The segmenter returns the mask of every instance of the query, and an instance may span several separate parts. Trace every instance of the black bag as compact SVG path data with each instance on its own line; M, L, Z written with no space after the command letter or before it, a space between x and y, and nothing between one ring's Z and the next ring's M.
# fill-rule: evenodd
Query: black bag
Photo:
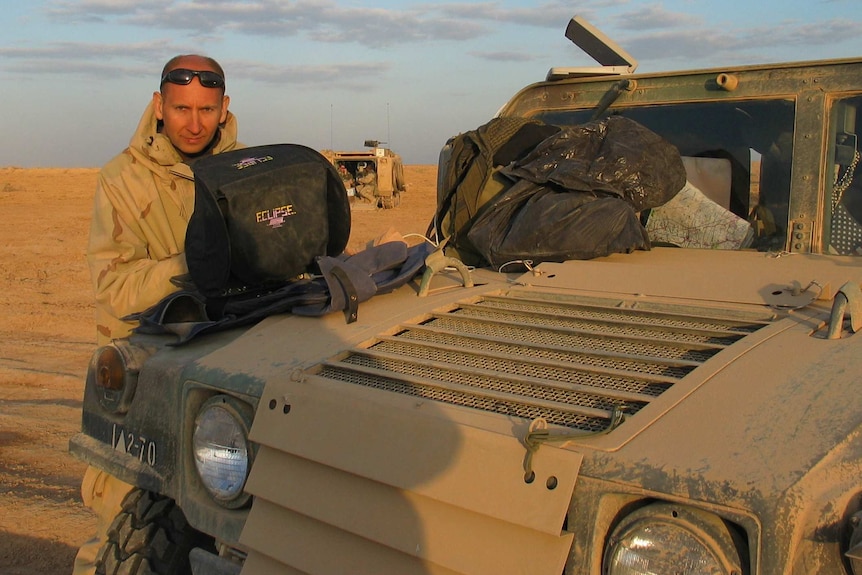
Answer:
M566 128L545 140L527 155L502 172L510 178L528 180L538 184L554 184L562 189L572 191L597 192L617 196L629 203L636 212L660 206L670 200L684 187L686 180L685 168L677 148L659 135L633 120L622 116L611 116L604 119Z
M497 117L476 129L458 135L448 141L441 158L448 153L448 160L439 174L437 208L434 218L429 226L428 235L437 237L438 243L447 240L446 253L457 257L469 265L483 265L483 259L469 239L468 233L475 219L485 205L509 187L514 182L499 175L499 168L519 159L547 137L558 132L559 128L533 119L517 117Z
M541 185L522 179L503 193L484 211L477 217L467 236L473 245L492 266L499 267L510 262L529 260L534 264L549 261L584 260L616 253L629 253L635 250L650 250L650 241L633 208L628 202L614 195L579 191L568 191L552 185Z
M347 193L340 177L329 161L315 150L297 144L276 144L241 149L202 158L193 164L195 179L195 208L188 225L185 241L186 259L192 282L205 297L216 298L261 290L274 289L307 271L318 256L339 256L346 247L350 232L350 211Z
M451 154L441 186L444 196L438 197L437 228L447 240L446 253L461 258L467 265L500 265L517 260L530 260L534 263L572 259L589 259L611 254L650 249L649 237L638 219L637 212L663 205L685 185L685 170L678 150L660 136L632 120L618 115L563 129L526 119L498 118L451 141Z

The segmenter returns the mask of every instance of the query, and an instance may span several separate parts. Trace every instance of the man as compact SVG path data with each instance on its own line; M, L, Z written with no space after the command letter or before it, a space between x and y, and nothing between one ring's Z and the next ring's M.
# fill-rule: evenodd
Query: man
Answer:
M376 198L377 194L377 175L374 169L374 164L363 162L358 165L358 169L356 177L356 196L366 202L371 202L372 198Z
M353 175L348 171L347 167L343 164L339 163L338 166L338 171L347 192L348 197L351 202L355 199L355 184Z
M129 314L143 311L177 289L170 281L172 277L187 273L184 251L184 241L187 224L194 207L194 180L190 165L198 157L238 148L236 118L228 111L229 97L225 95L224 75L221 66L211 58L197 55L176 56L165 65L159 91L154 93L128 148L103 167L98 179L87 256L96 297L97 340L100 345L127 335L136 324L121 319Z
M170 281L172 277L187 273L184 250L186 228L194 207L194 180L191 166L196 158L237 148L237 121L228 110L229 97L225 95L224 71L214 59L198 55L180 55L170 60L163 68L159 91L154 92L127 149L104 166L98 177L87 255L96 298L97 341L100 345L129 334L134 324L123 320L123 316L146 309L177 289ZM76 557L73 574L95 574L96 556L107 540L108 527L120 510L123 499L134 488L114 477L90 466L82 483L82 501L97 514L96 535L81 547Z

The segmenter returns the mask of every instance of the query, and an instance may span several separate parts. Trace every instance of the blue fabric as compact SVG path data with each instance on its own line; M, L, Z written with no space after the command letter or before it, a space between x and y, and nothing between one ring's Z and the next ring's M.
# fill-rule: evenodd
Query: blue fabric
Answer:
M356 304L366 301L376 295L389 292L407 283L424 269L426 257L434 250L434 246L426 242L408 248L404 242L389 242L367 249L352 256L318 257L317 263L322 275L313 279L294 281L264 293L254 293L219 299L207 298L196 290L187 288L171 294L146 311L128 316L126 320L140 322L133 332L144 334L173 334L178 338L172 345L181 345L200 335L255 323L271 315L285 313L307 316L319 316L348 309L350 295L356 296ZM348 278L353 294L347 293L348 288L336 277L336 269Z

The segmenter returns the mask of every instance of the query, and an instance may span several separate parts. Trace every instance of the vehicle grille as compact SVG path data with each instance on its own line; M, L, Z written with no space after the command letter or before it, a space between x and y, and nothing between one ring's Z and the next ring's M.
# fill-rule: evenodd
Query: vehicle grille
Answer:
M633 414L716 354L776 319L770 312L757 313L629 301L620 299L575 297L552 294L515 292L482 297L423 317L319 366L318 376L471 408L530 419L543 418L549 423L587 431L598 431L607 427L613 409Z

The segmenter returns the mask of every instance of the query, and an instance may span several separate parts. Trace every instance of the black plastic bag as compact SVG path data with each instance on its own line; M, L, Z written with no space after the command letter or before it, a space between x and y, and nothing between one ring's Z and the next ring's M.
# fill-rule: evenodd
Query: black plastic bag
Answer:
M602 192L616 195L630 203L636 212L663 205L685 186L686 174L678 149L660 136L636 122L621 116L612 116L605 119L564 129L540 143L526 157L501 172L510 178L527 180L539 184L553 183L569 191Z
M536 264L546 261L563 261L573 259L589 259L616 253L627 253L637 249L649 250L650 246L647 234L630 204L616 196L591 192L559 190L549 186L541 186L523 179L504 192L477 219L468 233L469 239L490 264L498 267L509 262L528 259Z
M649 236L639 220L638 212L662 205L674 197L685 185L687 175L678 150L663 138L632 120L619 116L563 129L547 138L521 159L500 170L500 174L515 183L486 204L474 220L467 237L490 265L499 266L511 261L530 260L534 263L575 259L590 259L611 254L650 249Z

